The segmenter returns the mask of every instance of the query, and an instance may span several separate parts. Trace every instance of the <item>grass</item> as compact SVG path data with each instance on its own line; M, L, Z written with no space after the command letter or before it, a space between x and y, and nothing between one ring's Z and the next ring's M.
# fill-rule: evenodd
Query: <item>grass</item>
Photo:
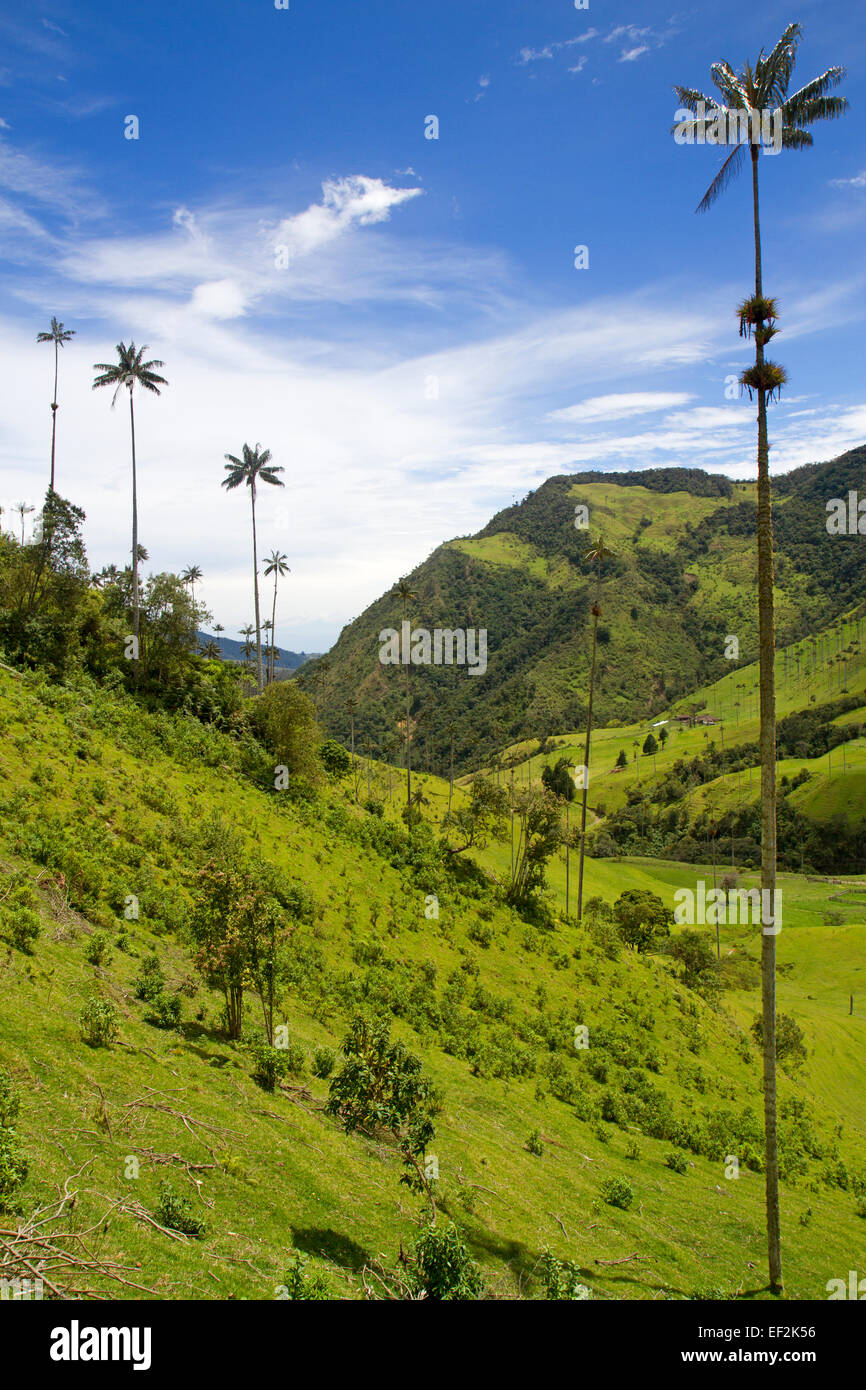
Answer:
M758 1054L744 1036L758 1008L755 990L727 992L719 1010L682 987L663 959L624 953L611 961L585 931L562 919L549 934L530 927L482 888L457 880L439 884L439 918L424 916L430 886L357 837L356 827L372 819L354 806L349 778L308 808L252 786L227 738L200 736L190 722L140 715L111 697L81 688L62 692L0 673L0 800L18 809L1 817L0 864L38 881L44 928L31 957L10 948L0 963L1 1059L22 1090L21 1136L31 1163L24 1204L50 1198L69 1175L78 1172L76 1221L87 1225L110 1210L102 1250L161 1297L274 1299L292 1247L312 1254L338 1297L362 1297L361 1266L378 1255L390 1263L418 1230L420 1202L400 1185L398 1155L382 1138L347 1137L322 1112L328 1084L305 1071L288 1091L267 1094L254 1082L249 1050L219 1032L219 999L193 974L182 931L166 925L165 914L184 902L196 835L214 812L243 830L250 844L311 889L316 901L315 923L299 939L297 959L308 966L282 989L278 1015L308 1056L322 1043L338 1048L355 997L373 1009L390 999L393 1028L422 1058L445 1098L435 1141L442 1208L458 1225L498 1297L541 1296L535 1269L543 1249L577 1261L596 1298L685 1298L710 1289L766 1297L762 1176L743 1165L738 1181L726 1180L722 1163L688 1151L684 1175L665 1165L672 1143L578 1113L553 1095L545 1067L559 1056L593 1106L644 1070L611 1064L607 1084L591 1078L570 1042L578 1022L656 1051L660 1069L649 1077L685 1118L706 1109L761 1112ZM781 1076L781 1098L807 1100L816 1137L854 1171L866 1147L864 1022L858 994L866 915L853 893L843 926L821 929L814 917L828 902L829 887L785 874L786 920L780 939L780 1007L801 1019L811 1052L803 1076ZM864 1229L852 1192L827 1184L821 1159L782 1189L788 1296L823 1299L827 1281L856 1266ZM638 859L588 863L586 891L614 899L625 887L649 887L665 897L711 869ZM150 1025L132 983L149 951L156 950L172 990L184 984L182 1025L168 1032ZM482 1045L476 1058L446 1050L432 1012L455 974L482 990L459 1014ZM38 847L58 822L70 828L78 854L91 856L102 875L80 902ZM175 1239L147 1224L166 1174L208 1224L203 1240ZM77 1014L94 991L114 1000L121 1014L119 1041L110 1048L91 1049L80 1038ZM104 967L88 965L84 949L96 924L127 940ZM628 1211L609 1206L599 1194L611 1177L626 1177L636 1192ZM532 1060L529 1075L503 1073L500 1060L519 1050ZM503 872L509 848L497 845L478 857L483 869ZM725 928L722 947L754 953L759 943ZM138 921L124 921L121 906L131 892L145 905ZM448 785L424 776L425 792L441 808ZM525 1148L535 1129L545 1144L541 1158ZM564 866L555 864L550 887L561 896ZM250 1000L247 1036L261 1032ZM113 1285L112 1296L135 1296L135 1289ZM370 773L384 792L383 768ZM851 988L859 1011L846 1013ZM636 1138L639 1161L625 1157Z

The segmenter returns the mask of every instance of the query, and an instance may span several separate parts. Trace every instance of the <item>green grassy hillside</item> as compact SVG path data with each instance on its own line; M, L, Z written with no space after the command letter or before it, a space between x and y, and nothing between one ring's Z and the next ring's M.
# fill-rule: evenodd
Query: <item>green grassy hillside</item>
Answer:
M479 534L443 544L408 577L413 596L406 609L414 628L484 628L488 635L488 666L484 676L453 666L413 666L410 700L420 766L441 773L449 766L452 732L456 766L466 773L507 745L581 727L585 719L590 652L589 632L596 577L584 558L591 540L601 533L613 555L603 564L595 713L602 725L652 721L714 682L732 723L756 714L748 666L757 654L755 487L695 470L673 469L617 474L588 473L551 478L523 501L498 514ZM808 639L846 614L853 624L866 612L866 580L855 537L828 535L826 503L852 490L866 491L866 450L861 447L832 462L799 470L775 485L776 621L779 648L801 644L783 683L792 695L812 663L820 663L828 686L844 684L846 654L824 645L812 651ZM330 654L301 675L330 731L348 743L352 698L356 736L382 757L392 756L405 708L404 670L379 663L379 631L399 627L404 612L398 597L386 593L344 629ZM733 636L739 644L735 675L726 651Z
M269 791L257 751L180 715L145 714L129 699L83 683L64 687L0 671L0 932L6 937L0 973L0 1060L21 1093L18 1133L30 1173L4 1228L67 1190L78 1194L62 1229L97 1230L87 1241L101 1264L72 1282L132 1298L145 1287L163 1297L275 1298L293 1250L310 1254L335 1297L361 1298L377 1257L388 1267L417 1234L423 1204L399 1182L399 1157L386 1137L345 1136L323 1109L329 1082L312 1072L315 1049L338 1047L353 1013L385 1013L441 1090L442 1107L430 1152L439 1160L439 1208L456 1223L495 1297L539 1297L541 1252L574 1261L596 1297L638 1299L719 1294L765 1295L759 1056L748 1032L759 1005L753 973L760 940L732 927L721 934L728 988L717 1003L686 987L670 957L638 954L556 915L546 930L520 918L492 891L489 875L503 872L509 846L498 843L477 856L477 869L449 866L426 831L407 844L383 767L370 766L371 788L385 804L381 817L356 806L351 777L296 792ZM863 1246L866 1018L860 997L866 909L854 883L831 887L786 874L786 926L780 937L780 1007L801 1021L809 1054L802 1068L781 1075L784 1245L788 1296L823 1299L827 1280L854 1268ZM193 873L204 861L224 855L233 837L297 885L299 905L279 978L277 1016L288 1028L295 1071L271 1094L256 1083L250 1046L263 1031L250 994L243 1041L228 1042L220 1023L221 998L194 971L188 932ZM711 868L631 859L589 861L587 892L614 900L626 887L650 888L666 900ZM178 1024L157 1027L134 985L154 955L182 1012ZM159 1219L159 1186L167 1178L207 1226L201 1239L180 1236ZM112 1046L92 1047L82 1039L79 1014L92 996L115 1003L120 1031ZM30 889L42 923L31 954L12 943L10 902ZM625 1179L634 1195L627 1209L609 1204L602 1192L612 1178ZM424 777L428 818L446 805L447 784ZM818 914L841 895L840 922L825 933ZM563 865L556 863L550 887L561 904ZM725 1177L728 1155L740 1156L740 1178ZM574 1048L578 1025L588 1027L588 1049Z

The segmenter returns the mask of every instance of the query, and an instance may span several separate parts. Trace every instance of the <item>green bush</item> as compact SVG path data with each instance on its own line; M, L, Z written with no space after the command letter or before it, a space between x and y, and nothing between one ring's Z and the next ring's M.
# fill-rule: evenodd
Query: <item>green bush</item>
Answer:
M97 931L86 940L84 951L85 959L95 967L106 966L111 960L111 943L107 934L102 931Z
M137 998L147 1002L154 1000L164 991L165 979L158 959L154 954L144 958L141 964L141 975L133 981L133 987Z
M634 1193L630 1183L623 1177L614 1177L607 1180L602 1186L601 1195L606 1203L624 1210L630 1207L634 1198Z
M78 1022L83 1040L92 1047L110 1046L117 1036L119 1016L116 1006L109 1000L95 996L88 1000L80 1012Z
M311 1068L313 1075L321 1079L326 1079L332 1074L336 1061L336 1052L328 1046L322 1046L315 1049Z
M664 1157L664 1161L667 1167L678 1174L685 1174L687 1170L687 1160L685 1155L682 1151L674 1150L667 1153Z
M5 896L0 912L0 925L15 948L26 954L31 954L33 946L41 931L41 921L31 883L25 875L20 873L13 876L10 887Z
M327 1301L331 1296L326 1278L319 1270L309 1270L310 1259L300 1251L292 1251L279 1296L285 1300Z
M15 948L26 954L32 954L33 947L41 932L41 919L35 910L21 906L12 910L7 916L7 928L12 943Z
M195 1238L202 1238L206 1231L206 1222L194 1215L191 1200L184 1195L178 1194L171 1183L166 1180L161 1184L158 1201L154 1214L159 1223L170 1229Z
M146 1020L155 1026L166 1029L175 1028L180 1024L182 1011L181 1000L178 995L170 995L164 992L158 994L150 1001L151 1009L145 1016Z
M427 1227L416 1243L413 1263L409 1269L409 1283L415 1292L425 1294L428 1298L442 1301L477 1300L484 1295L483 1279L477 1266L468 1253L457 1229L453 1224Z
M8 1212L14 1209L16 1195L25 1182L28 1171L28 1162L22 1150L14 1127L20 1107L20 1097L11 1077L7 1071L0 1069L0 1212Z
M555 1258L549 1250L544 1250L539 1266L539 1276L543 1287L546 1300L586 1301L592 1298L591 1289L581 1282L579 1266L574 1261L565 1261Z
M530 1153L536 1156L543 1156L545 1150L545 1146L539 1129L534 1129L528 1136L525 1146Z

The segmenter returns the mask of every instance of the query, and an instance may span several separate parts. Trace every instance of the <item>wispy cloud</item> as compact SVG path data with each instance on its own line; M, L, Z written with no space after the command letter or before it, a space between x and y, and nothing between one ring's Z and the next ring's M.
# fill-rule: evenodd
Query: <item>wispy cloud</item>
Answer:
M666 410L686 403L693 398L688 393L654 392L631 392L605 395L590 398L578 404L550 412L548 419L570 422L592 422L616 420L631 416Z
M834 179L829 181L830 186L838 188L866 188L866 169L858 174L850 178L842 179Z

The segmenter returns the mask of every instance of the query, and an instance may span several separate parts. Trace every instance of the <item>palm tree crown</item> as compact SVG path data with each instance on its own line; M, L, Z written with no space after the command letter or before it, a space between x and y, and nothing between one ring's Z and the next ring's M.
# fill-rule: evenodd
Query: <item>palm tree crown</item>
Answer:
M228 490L233 490L245 483L250 489L253 545L257 682L258 694L262 693L263 683L260 605L259 600L256 519L255 507L257 482L263 482L275 486L285 486L276 474L283 473L283 468L272 464L270 451L256 444L255 449L244 443L241 458L226 453L225 471L227 475L220 484Z
M812 146L814 138L807 127L818 120L838 118L849 108L847 98L828 95L846 77L844 66L833 66L789 96L788 89L802 35L801 24L791 23L768 56L762 49L753 67L748 61L738 73L724 60L711 66L712 79L722 99L710 97L696 89L677 85L674 90L683 107L697 116L699 103L704 107L704 117L682 124L683 134L695 136L699 122L723 120L728 130L732 127L731 116L740 114L760 120L762 113L773 112L781 123L782 149L800 149ZM742 166L746 144L736 143L698 205L698 211L708 211Z
M133 341L128 344L119 343L116 348L119 360L115 363L94 363L94 370L101 374L93 381L93 389L111 385L115 388L112 403L113 408L121 389L127 388L131 395L136 385L157 395L161 394L160 387L165 386L169 383L153 369L164 367L164 362L158 359L143 361L147 346L137 349Z

